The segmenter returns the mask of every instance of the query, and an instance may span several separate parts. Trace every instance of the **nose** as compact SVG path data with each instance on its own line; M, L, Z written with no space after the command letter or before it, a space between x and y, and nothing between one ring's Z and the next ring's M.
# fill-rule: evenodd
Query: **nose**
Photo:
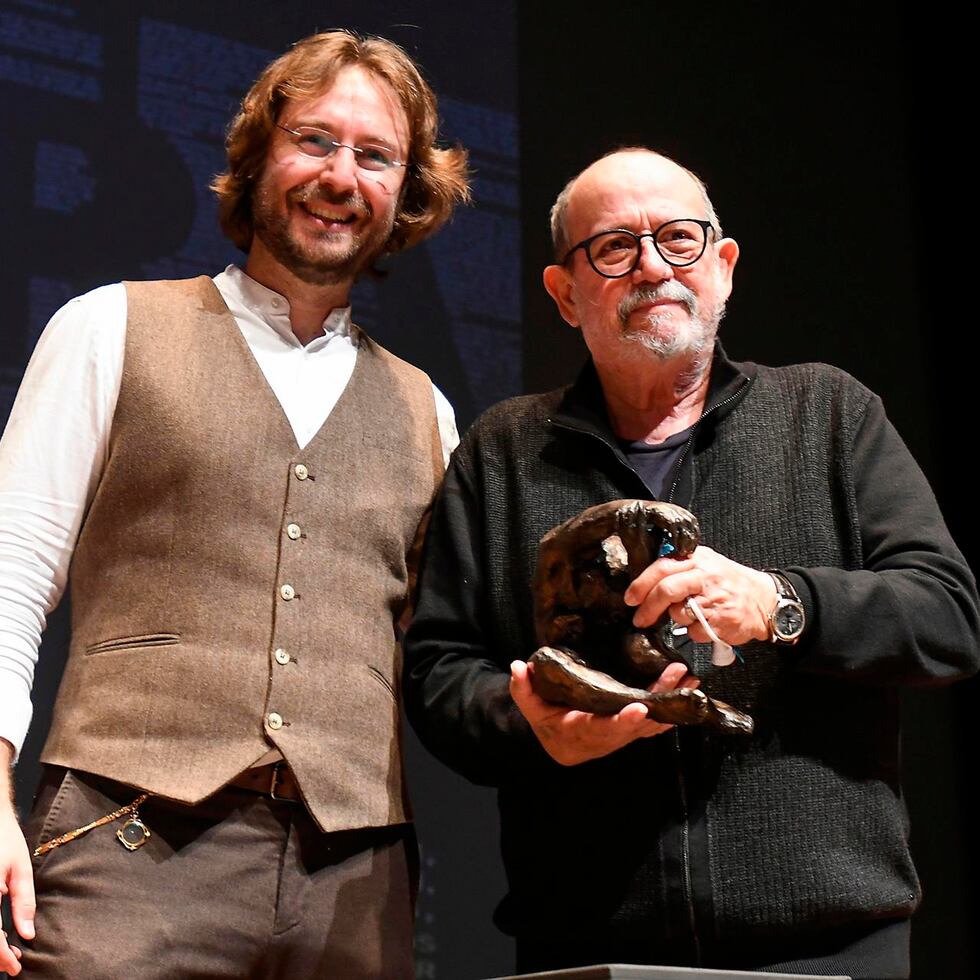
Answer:
M325 186L338 193L348 194L357 188L357 166L355 154L352 148L342 144L325 160L319 175L319 182L321 186Z
M632 276L640 281L657 282L673 279L674 275L674 267L665 261L655 247L652 236L646 235L639 239L639 260Z

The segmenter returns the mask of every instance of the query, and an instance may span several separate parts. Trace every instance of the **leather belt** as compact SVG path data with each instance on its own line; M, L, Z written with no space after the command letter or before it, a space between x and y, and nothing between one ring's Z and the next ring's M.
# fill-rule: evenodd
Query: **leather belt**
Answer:
M247 769L228 783L228 787L239 788L266 795L275 800L302 802L302 798L297 781L292 771L285 762L281 761L276 763Z

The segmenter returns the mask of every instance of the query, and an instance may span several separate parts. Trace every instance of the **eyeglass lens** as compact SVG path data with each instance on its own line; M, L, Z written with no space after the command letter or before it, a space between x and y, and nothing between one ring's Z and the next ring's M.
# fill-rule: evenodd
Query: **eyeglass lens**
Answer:
M613 231L599 235L588 244L589 258L596 270L605 275L614 276L627 273L638 263L642 237L648 237L650 233L641 237L627 231ZM703 226L693 221L682 219L666 223L653 234L654 243L661 257L670 264L680 266L691 264L699 259L705 248L706 240Z
M304 155L316 159L326 159L334 155L340 148L348 145L341 142L327 131L304 127L286 131L292 135L297 150ZM375 172L386 170L399 164L390 151L383 147L370 145L348 147L353 151L357 165L362 169Z

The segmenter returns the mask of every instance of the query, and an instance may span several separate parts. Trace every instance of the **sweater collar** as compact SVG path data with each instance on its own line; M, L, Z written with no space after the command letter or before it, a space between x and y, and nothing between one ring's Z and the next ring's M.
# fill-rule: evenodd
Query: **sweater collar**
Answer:
M598 437L618 451L618 443L609 418L600 381L593 361L589 357L575 381L565 392L551 420L557 426L587 433ZM750 363L736 363L729 359L720 341L716 341L711 363L708 395L703 413L695 428L700 428L702 421L709 417L714 425L732 410L754 379L757 365Z

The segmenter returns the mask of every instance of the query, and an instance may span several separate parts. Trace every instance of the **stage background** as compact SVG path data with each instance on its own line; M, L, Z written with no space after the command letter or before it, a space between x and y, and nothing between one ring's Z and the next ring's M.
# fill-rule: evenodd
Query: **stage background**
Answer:
M305 3L0 0L0 176L5 195L0 265L6 314L0 327L0 422L4 420L28 356L45 321L68 298L107 281L213 273L240 256L218 233L208 181L222 166L222 133L241 95L266 63L301 36L338 25L393 38L419 59L440 97L444 136L471 149L476 202L430 243L394 260L387 281L358 286L354 318L385 345L426 369L455 404L461 429L499 397L565 383L584 357L579 337L562 323L540 286L540 268L549 261L546 211L566 180L607 148L641 142L677 156L706 179L727 232L740 241L742 254L723 336L732 355L772 363L819 359L844 367L881 394L891 417L930 477L954 533L969 557L976 557L970 493L949 464L963 441L969 368L950 324L965 315L956 270L970 230L949 187L953 139L939 112L950 86L952 28L935 6L926 20L889 4L797 10L783 4L753 3L686 10L664 2L619 2L613 19L592 4L538 2ZM977 967L969 867L977 852L964 808L972 758L962 749L978 699L975 681L948 691L916 692L907 698L905 752L914 848L927 893L914 930L915 977L973 978ZM512 946L489 922L502 890L493 792L469 786L430 759L409 736L410 777L422 844L423 874L417 941L419 977L461 980L509 972ZM19 800L27 805L67 641L65 602L48 627L36 689L36 721L17 772ZM914 108L921 94L934 95L927 113Z

